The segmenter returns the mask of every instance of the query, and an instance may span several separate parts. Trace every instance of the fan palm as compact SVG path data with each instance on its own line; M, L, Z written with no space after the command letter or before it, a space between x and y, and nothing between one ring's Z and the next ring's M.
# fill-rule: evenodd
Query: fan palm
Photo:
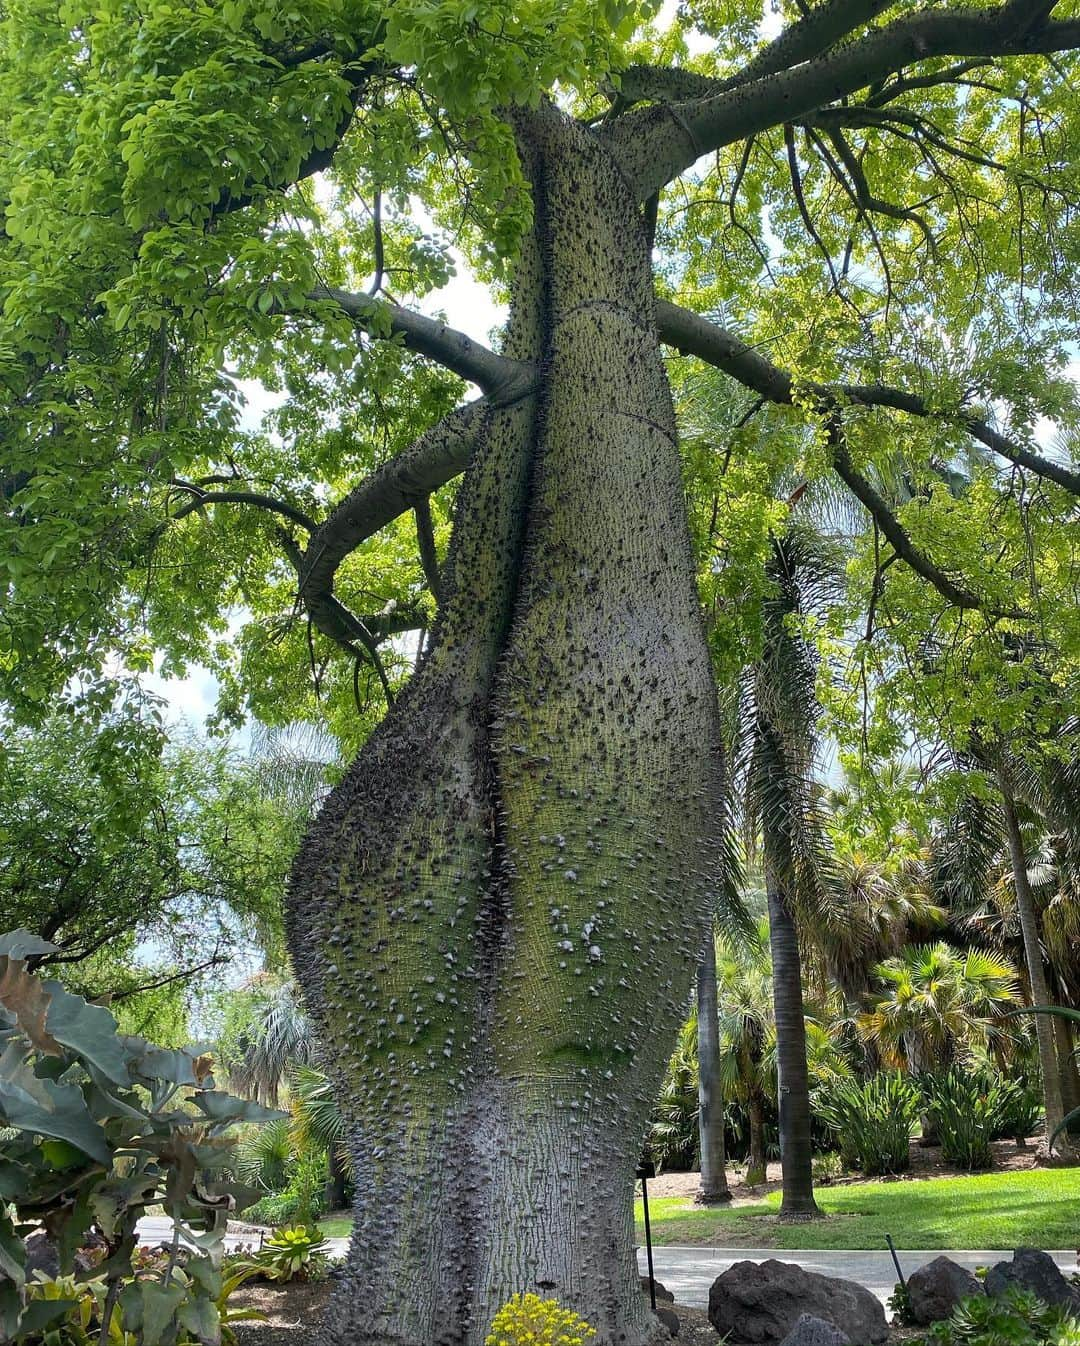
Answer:
M1013 967L977 949L962 953L943 940L931 945L911 946L879 965L876 973L883 987L871 1009L859 1017L861 1031L877 1045L889 1066L905 1066L916 1074L948 1066L982 1048L1000 1055L1008 1045L1004 1018L1018 1004L1019 988Z

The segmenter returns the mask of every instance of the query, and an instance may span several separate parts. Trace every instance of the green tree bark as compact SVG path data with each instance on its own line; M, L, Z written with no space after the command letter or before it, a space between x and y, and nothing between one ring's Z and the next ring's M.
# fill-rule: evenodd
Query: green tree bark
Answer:
M295 867L289 922L293 958L349 1108L358 1184L356 1234L329 1313L329 1343L480 1346L496 1310L519 1290L554 1296L596 1325L598 1346L655 1342L661 1333L639 1289L632 1234L633 1179L640 1144L706 928L717 853L722 768L714 694L694 585L672 409L656 335L648 247L633 197L602 145L550 106L514 116L534 194L535 230L517 271L507 354L534 360L542 372L537 393L492 411L460 499L443 615L424 666L323 809Z

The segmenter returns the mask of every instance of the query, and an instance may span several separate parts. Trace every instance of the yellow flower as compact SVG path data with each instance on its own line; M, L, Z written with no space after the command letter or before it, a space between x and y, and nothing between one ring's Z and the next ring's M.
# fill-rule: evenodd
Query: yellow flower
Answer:
M581 1346L596 1335L595 1329L572 1311L561 1308L556 1300L543 1300L532 1294L517 1294L497 1313L484 1346Z

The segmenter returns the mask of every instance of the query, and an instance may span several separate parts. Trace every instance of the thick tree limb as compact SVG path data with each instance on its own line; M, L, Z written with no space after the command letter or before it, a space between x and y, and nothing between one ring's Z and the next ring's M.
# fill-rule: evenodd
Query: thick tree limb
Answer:
M988 9L933 9L906 15L858 39L798 65L756 78L715 96L631 111L598 130L642 200L689 168L702 155L782 123L794 121L919 62L936 57L974 58L1051 53L1080 47L1080 19L1037 23L1029 29L1018 23L1013 5Z
M526 395L535 384L535 371L531 365L502 356L445 323L396 304L376 302L369 294L356 294L331 287L319 287L310 294L312 299L333 302L363 330L368 331L388 312L391 335L400 335L408 349L431 358L446 368L480 387L493 405L504 405Z
M662 341L683 353L692 354L721 369L771 402L792 403L795 380L787 373L726 329L688 310L662 300L657 302L657 320ZM919 395L884 385L825 385L809 384L805 390L831 399L897 410L916 417L949 421L959 426L997 454L1080 497L1080 472L1043 456L999 432L978 417L963 411L949 412L933 409Z
M336 568L363 541L463 471L468 462L488 405L481 399L456 410L393 459L381 466L340 502L314 534L300 565L299 599L308 607L318 593L330 593Z

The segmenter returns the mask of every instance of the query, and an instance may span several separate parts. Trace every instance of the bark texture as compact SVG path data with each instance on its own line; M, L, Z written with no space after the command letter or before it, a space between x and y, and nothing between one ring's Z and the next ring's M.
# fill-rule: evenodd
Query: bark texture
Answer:
M781 1217L812 1218L821 1214L814 1197L812 1174L813 1158L810 1099L800 953L796 922L782 888L774 875L766 874L778 1076L779 1133L783 1184Z
M1036 906L1029 880L1021 830L1009 781L1003 770L999 775L1003 812L1008 838L1016 901L1033 1005L1046 1005L1050 1003ZM1035 1018L1045 1111L1047 1140L1061 1124L1065 1116L1062 1098L1061 1082L1054 1030L1049 1015L1037 1014ZM1059 1152L1068 1152L1068 1141L1064 1136L1058 1140Z
M514 116L534 196L536 226L519 265L505 355L538 367L537 388L509 405L486 407L458 509L440 624L422 667L314 823L296 864L289 904L289 938L299 977L332 1059L357 1171L357 1222L346 1270L333 1299L325 1338L334 1345L480 1346L497 1309L519 1290L559 1298L597 1327L597 1346L663 1339L638 1285L631 1228L635 1160L705 931L717 862L711 821L720 815L720 757L714 693L695 592L672 409L660 356L648 247L632 194L598 139L550 106Z
M697 973L697 1024L699 1079L699 1114L700 1184L696 1199L701 1205L722 1203L732 1200L726 1175L725 1122L721 1077L715 937L711 927L707 935Z

